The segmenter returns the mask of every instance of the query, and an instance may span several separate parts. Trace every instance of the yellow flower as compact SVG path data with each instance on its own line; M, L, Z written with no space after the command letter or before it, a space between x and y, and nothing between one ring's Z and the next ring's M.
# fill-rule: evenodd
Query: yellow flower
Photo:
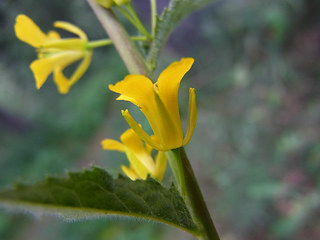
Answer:
M184 146L190 141L195 127L197 114L195 89L191 88L189 92L189 120L187 132L184 138L180 118L178 102L178 92L180 83L185 73L189 71L194 61L192 58L184 58L180 61L174 62L161 73L156 84L153 84L151 80L142 75L129 75L123 80L114 85L109 85L110 90L121 94L116 100L122 100L129 101L138 106L147 118L156 138L151 138L131 116L127 110L121 112L130 126L137 134L141 138L147 143L154 148L161 151L166 151Z
M161 181L166 168L166 157L164 152L159 151L156 157L156 160L154 161L151 155L152 148L147 145L145 146L142 141L135 133L132 129L129 129L123 133L120 138L121 142L114 140L110 139L106 139L101 142L103 148L107 150L113 150L123 152L126 154L130 164L129 168L123 165L121 166L123 171L127 176L133 180L138 179L146 179L148 175Z
M79 79L85 72L90 64L92 55L92 51L86 47L86 43L88 42L87 35L79 28L69 23L60 21L55 22L54 25L56 28L60 28L70 32L78 36L80 38L75 38L61 39L58 33L54 31L51 31L47 34L43 33L39 27L28 17L25 15L18 15L16 19L15 30L16 36L21 40L36 48L38 53L38 59L32 62L30 66L35 78L37 89L40 89L50 74L53 73L55 82L60 93L65 94L69 91L70 87L79 80ZM69 65L81 59L83 59L70 78L64 77L63 70Z

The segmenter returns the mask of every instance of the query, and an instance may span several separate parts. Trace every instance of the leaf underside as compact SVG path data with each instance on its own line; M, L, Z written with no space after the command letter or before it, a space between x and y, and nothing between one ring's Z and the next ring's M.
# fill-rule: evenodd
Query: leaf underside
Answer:
M17 184L14 189L0 191L0 206L10 210L15 210L34 213L41 213L56 215L71 221L90 218L102 217L112 214L150 219L172 225L192 233L196 229L184 202L179 193L174 186L168 189L152 178L145 180L139 180L133 181L120 175L117 179L113 179L105 170L96 167L92 167L92 169L81 172L68 173L68 178L49 177L38 183L30 185Z

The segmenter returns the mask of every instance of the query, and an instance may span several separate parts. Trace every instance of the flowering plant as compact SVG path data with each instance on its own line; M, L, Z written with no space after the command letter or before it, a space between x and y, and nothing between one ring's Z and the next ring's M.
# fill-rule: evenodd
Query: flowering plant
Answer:
M154 220L175 226L201 239L219 240L219 236L214 225L191 165L184 149L191 139L196 125L197 112L195 88L190 88L189 95L188 127L184 135L179 111L178 94L181 81L194 63L194 58L183 58L170 64L159 76L154 83L154 73L161 49L173 29L182 18L210 1L206 0L173 0L159 17L156 8L156 0L150 0L151 18L151 31L148 31L135 12L130 0L87 0L90 6L110 38L100 40L90 41L84 31L71 23L58 21L53 26L67 31L77 37L63 38L55 31L43 32L30 18L23 14L17 16L14 28L17 38L35 48L39 57L30 64L36 83L36 89L41 88L51 73L60 94L72 92L70 88L85 74L91 62L93 51L96 48L114 45L130 73L122 80L113 85L106 79L112 92L120 94L117 99L130 102L137 106L145 116L153 133L149 134L131 115L128 110L123 110L122 115L130 127L120 137L120 141L105 139L101 142L103 149L118 151L126 154L130 166L121 165L124 174L115 179L103 169L95 167L80 173L69 173L67 178L50 177L33 185L18 185L14 188L0 191L0 205L10 209L21 209L29 211L43 211L73 219L91 216L103 216L109 214L115 214ZM133 25L141 35L131 37L113 12L117 11ZM165 176L167 161L176 182L169 188L162 181ZM81 61L69 78L63 72L66 68L77 61ZM141 50L143 45L149 52L148 57ZM120 111L113 113L121 115Z

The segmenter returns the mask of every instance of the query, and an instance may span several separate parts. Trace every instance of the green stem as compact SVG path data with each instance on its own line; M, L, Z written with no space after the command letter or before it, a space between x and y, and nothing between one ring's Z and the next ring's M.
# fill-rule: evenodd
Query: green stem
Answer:
M137 29L143 34L145 34L142 32L144 31L140 29L138 24L137 24L135 19L124 9L120 6L117 6L118 11L122 13Z
M97 4L94 0L87 0L89 4L92 9L105 30L108 34L119 54L126 66L128 70L131 74L139 74L144 75L152 79L152 73L148 67L144 59L131 40L128 34L110 9L105 9Z
M205 240L220 240L220 238L212 220L206 204L197 181L190 163L183 147L177 149L171 150L176 158L177 164L181 166L182 170L182 177L184 180L178 183L186 185L181 187L181 189L185 189L186 193L185 200L191 211L192 216L195 222L199 229L199 238Z
M186 192L185 185L186 187L185 181L182 164L180 163L182 162L176 159L180 159L179 154L178 152L174 150L170 150L170 151L165 152L167 158L171 169L175 178L178 183L180 187L181 195L185 198Z
M151 15L152 27L152 35L154 38L155 34L156 21L157 11L156 0L150 0Z
M152 39L152 36L150 34L145 28L136 14L133 8L132 7L131 3L129 3L125 5L134 21L134 23L133 23L139 31L143 34L150 40Z
M110 39L104 39L100 40L97 40L88 42L86 45L89 49L95 48L111 45L113 44L113 41ZM147 41L147 38L144 36L134 36L129 38L133 41Z
M88 42L86 45L86 47L90 49L95 48L111 45L113 44L112 40L108 39L103 39L101 40L97 40Z

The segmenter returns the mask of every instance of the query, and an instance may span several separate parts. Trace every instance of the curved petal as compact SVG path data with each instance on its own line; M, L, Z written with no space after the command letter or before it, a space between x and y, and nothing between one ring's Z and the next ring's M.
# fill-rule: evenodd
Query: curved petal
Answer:
M145 147L149 155L151 155L151 152L154 148L148 144L146 143L145 142ZM159 145L160 144L159 139L157 136L153 135L149 137L153 140L151 141L153 141Z
M93 52L91 51L89 52L87 52L83 60L77 68L71 77L70 82L71 86L72 85L77 82L82 75L86 72L91 62L91 60Z
M183 136L182 128L180 122L178 127L176 125L164 104L161 100L160 97L156 91L155 95L155 99L157 107L158 112L157 110L158 115L153 115L159 119L154 119L159 122L157 126L158 128L158 134L156 131L156 135L160 140L162 144L167 150L172 149L174 149L182 146Z
M177 128L181 131L181 136L182 134L181 122L180 118L178 102L178 92L181 81L186 72L188 72L194 62L194 58L182 58L180 61L170 64L160 75L157 82L157 86L159 90L159 94L161 98Z
M136 134L132 129L127 129L120 137L120 139L126 147L128 147L130 151L139 155L145 151L144 146L142 141Z
M62 62L54 69L54 81L58 88L58 91L62 94L67 94L70 88L81 76L78 75L79 78L72 81L73 75L70 80L66 77L65 76L63 73L64 68L80 59L82 57L82 53L80 52L79 52L77 57L74 57L74 59L70 59L68 63L67 61L64 65ZM76 71L79 71L80 66L81 68L82 62L77 69Z
M161 121L161 117L159 113L156 101L155 96L154 86L151 80L146 77L142 75L135 75L131 74L126 77L121 81L112 86L110 83L109 88L110 90L115 92L121 94L116 100L124 100L129 101L138 106L147 118L150 125L155 135L158 135L160 139L162 131L160 130L162 125Z
M129 129L123 133L120 138L123 143L128 149L145 167L148 171L149 172L153 173L155 170L155 165L152 158L148 153L142 141L138 136L132 129Z
M63 73L63 69L61 67L57 67L54 71L54 81L57 87L60 94L67 94L69 91L71 86L70 81L68 78L67 79Z
M127 166L122 165L121 167L123 172L132 180L134 181L135 180L139 178L139 177L135 171L131 168L125 167Z
M155 173L151 176L161 181L162 180L164 173L166 169L166 163L167 161L165 153L161 151L159 151L156 158L156 169Z
M103 148L103 149L107 150L111 150L116 151L125 152L125 146L121 143L118 141L111 139L104 139L101 143L101 144Z
M57 21L54 23L54 27L63 29L67 31L71 32L77 35L82 39L87 41L88 40L87 36L81 29L74 25L70 23L62 21Z
M116 85L109 84L109 89L114 92L121 94L121 98L118 100L124 100L131 101L134 104L141 108L148 108L150 104L150 100L154 99L153 85L152 81L146 77L142 75L135 75L131 74L127 76L126 76L123 80L115 84Z
M195 89L194 88L190 88L189 91L189 103L188 122L188 126L187 131L185 137L183 141L183 146L185 146L190 141L194 131L196 123L197 117L196 97Z
M123 116L129 125L141 139L142 139L148 144L155 149L160 150L165 150L161 145L148 135L134 119L133 119L128 110L123 111L123 110L121 111Z
M22 41L23 41L36 48L40 46L42 43L46 41L47 37L41 30L30 18L25 15L22 14L17 16L16 20L15 29L16 36Z
M30 67L35 77L37 89L41 89L40 88L46 80L50 74L52 72L58 67L62 68L62 69L66 66L78 60L82 57L82 53L73 51L68 51L70 52L64 52L53 54L52 54L48 57L36 60L31 63Z
M123 95L121 95L115 100L119 100L128 101L132 103L137 106L138 106L138 102L133 98Z
M130 168L132 168L141 179L145 179L149 173L148 169L146 168L140 160L140 159L136 157L133 153L127 150L125 152L130 163Z

